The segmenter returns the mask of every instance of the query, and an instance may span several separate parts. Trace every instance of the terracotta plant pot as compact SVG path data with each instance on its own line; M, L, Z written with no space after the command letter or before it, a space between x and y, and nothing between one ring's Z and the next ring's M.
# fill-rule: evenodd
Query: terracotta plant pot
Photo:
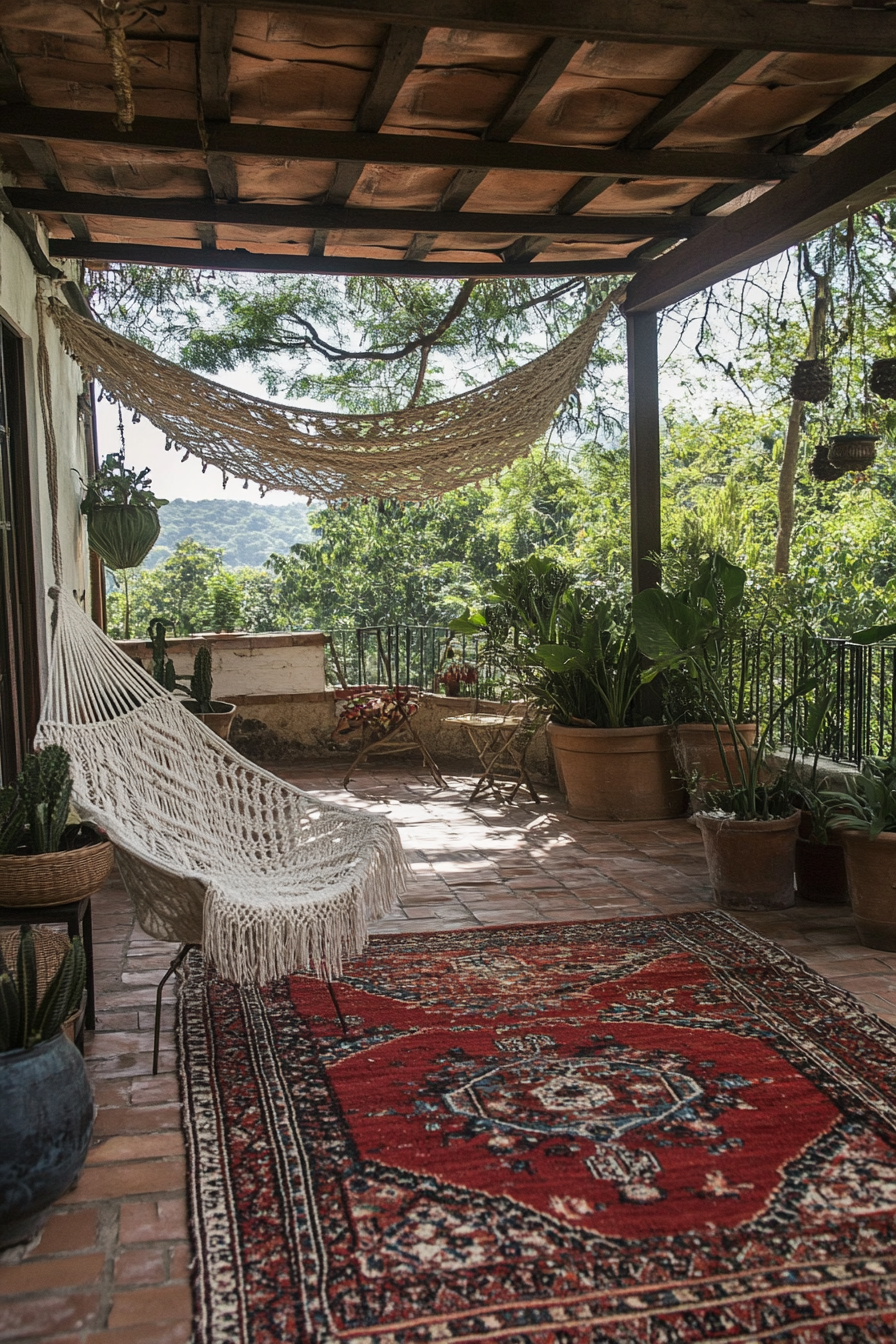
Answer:
M810 813L802 810L795 857L796 892L801 899L824 904L841 904L848 901L848 889L842 841L838 832L833 832L826 843L812 839L812 819Z
M865 945L882 950L896 951L896 833L884 832L872 840L861 832L845 830L840 832L844 849L850 900L860 941Z
M613 729L577 728L548 723L547 729L561 786L566 796L568 813L573 817L592 820L657 820L682 815L686 798L681 784L675 777L675 761L669 729L663 726Z
M675 726L676 751L679 767L687 780L697 770L701 781L695 796L698 801L702 799L706 791L715 791L728 788L715 725L709 723L682 723ZM718 725L718 734L721 739L732 776L737 781L739 777L735 745L729 728L725 725ZM756 741L756 724L736 724L737 730L749 747Z
M791 817L766 821L742 821L698 813L695 819L702 835L715 902L721 908L735 910L767 910L788 908L794 904L795 843L801 815L795 810Z
M183 705L192 712L215 733L223 739L228 740L230 733L233 719L236 713L236 707L233 703L211 700L214 710L210 713L197 713L197 701L183 700Z

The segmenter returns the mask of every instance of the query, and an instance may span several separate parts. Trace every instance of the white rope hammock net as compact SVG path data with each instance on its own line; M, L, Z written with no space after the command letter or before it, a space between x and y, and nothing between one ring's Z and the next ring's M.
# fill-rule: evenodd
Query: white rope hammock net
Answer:
M158 356L97 323L77 316L65 303L51 298L48 307L66 348L88 377L96 378L113 397L157 426L177 449L221 470L225 477L252 479L264 489L291 490L324 501L356 496L421 501L491 477L524 453L547 432L557 408L575 391L605 317L623 292L620 286L562 342L529 363L485 385L443 401L384 414L352 415L289 407L231 390Z
M241 983L262 982L312 967L331 978L340 976L343 958L357 957L367 942L367 921L386 913L405 886L407 867L396 829L386 818L317 799L249 762L203 724L102 633L74 601L56 590L56 617L47 690L35 741L36 749L55 742L70 752L74 800L78 812L108 833L143 930L164 940L199 943L223 976Z

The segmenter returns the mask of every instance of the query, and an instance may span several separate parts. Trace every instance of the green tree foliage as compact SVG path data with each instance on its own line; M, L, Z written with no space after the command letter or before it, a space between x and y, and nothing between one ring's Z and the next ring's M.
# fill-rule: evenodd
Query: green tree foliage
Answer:
M229 567L263 566L272 552L285 552L296 542L310 540L311 531L308 521L308 506L304 501L274 506L224 496L220 499L193 500L172 500L160 514L161 529L160 538L144 563L150 568L170 557L178 543L189 538L205 545L222 549L224 564Z

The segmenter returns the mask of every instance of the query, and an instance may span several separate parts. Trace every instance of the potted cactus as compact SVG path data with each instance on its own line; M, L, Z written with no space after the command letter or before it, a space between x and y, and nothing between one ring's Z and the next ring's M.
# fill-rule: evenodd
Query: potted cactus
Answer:
M113 863L113 845L94 828L73 818L69 807L72 788L69 754L59 745L48 746L38 755L27 756L16 782L0 791L0 904L10 906L59 904L82 898L95 892L107 878Z
M4 1100L0 1113L0 1250L21 1244L25 1250L32 1242L50 1205L71 1187L85 1162L93 1126L94 1104L82 1056L62 1030L63 1023L80 1005L85 985L86 961L80 938L75 937L42 995L38 991L38 971L33 932L27 924L21 928L15 968L8 968L0 952L0 1090Z
M194 659L193 674L188 684L178 681L173 662L168 656L166 640L167 628L163 620L157 618L150 622L148 630L152 652L152 674L156 681L172 692L178 691L186 692L188 697L182 701L185 707L197 716L220 737L228 740L236 708L234 704L213 699L211 652L205 644L201 646Z

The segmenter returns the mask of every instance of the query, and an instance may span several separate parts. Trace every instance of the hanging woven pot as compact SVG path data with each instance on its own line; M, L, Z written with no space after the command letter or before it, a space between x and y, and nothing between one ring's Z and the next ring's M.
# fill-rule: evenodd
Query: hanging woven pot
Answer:
M790 384L790 392L794 399L806 402L816 403L824 401L831 393L833 381L829 362L825 359L799 360L795 365Z
M90 547L113 569L131 568L140 565L154 545L160 533L160 522L157 508L130 504L106 504L93 507L88 515L88 536Z
M870 390L876 395L885 399L896 399L896 358L881 358L874 361L871 367L869 382Z
M874 462L876 455L876 447L877 437L862 431L834 435L828 447L828 461L834 466L844 471L863 471Z
M809 472L811 477L819 483L829 483L839 479L846 474L845 470L833 465L829 460L828 455L829 443L823 442L817 445L814 455L809 464Z

